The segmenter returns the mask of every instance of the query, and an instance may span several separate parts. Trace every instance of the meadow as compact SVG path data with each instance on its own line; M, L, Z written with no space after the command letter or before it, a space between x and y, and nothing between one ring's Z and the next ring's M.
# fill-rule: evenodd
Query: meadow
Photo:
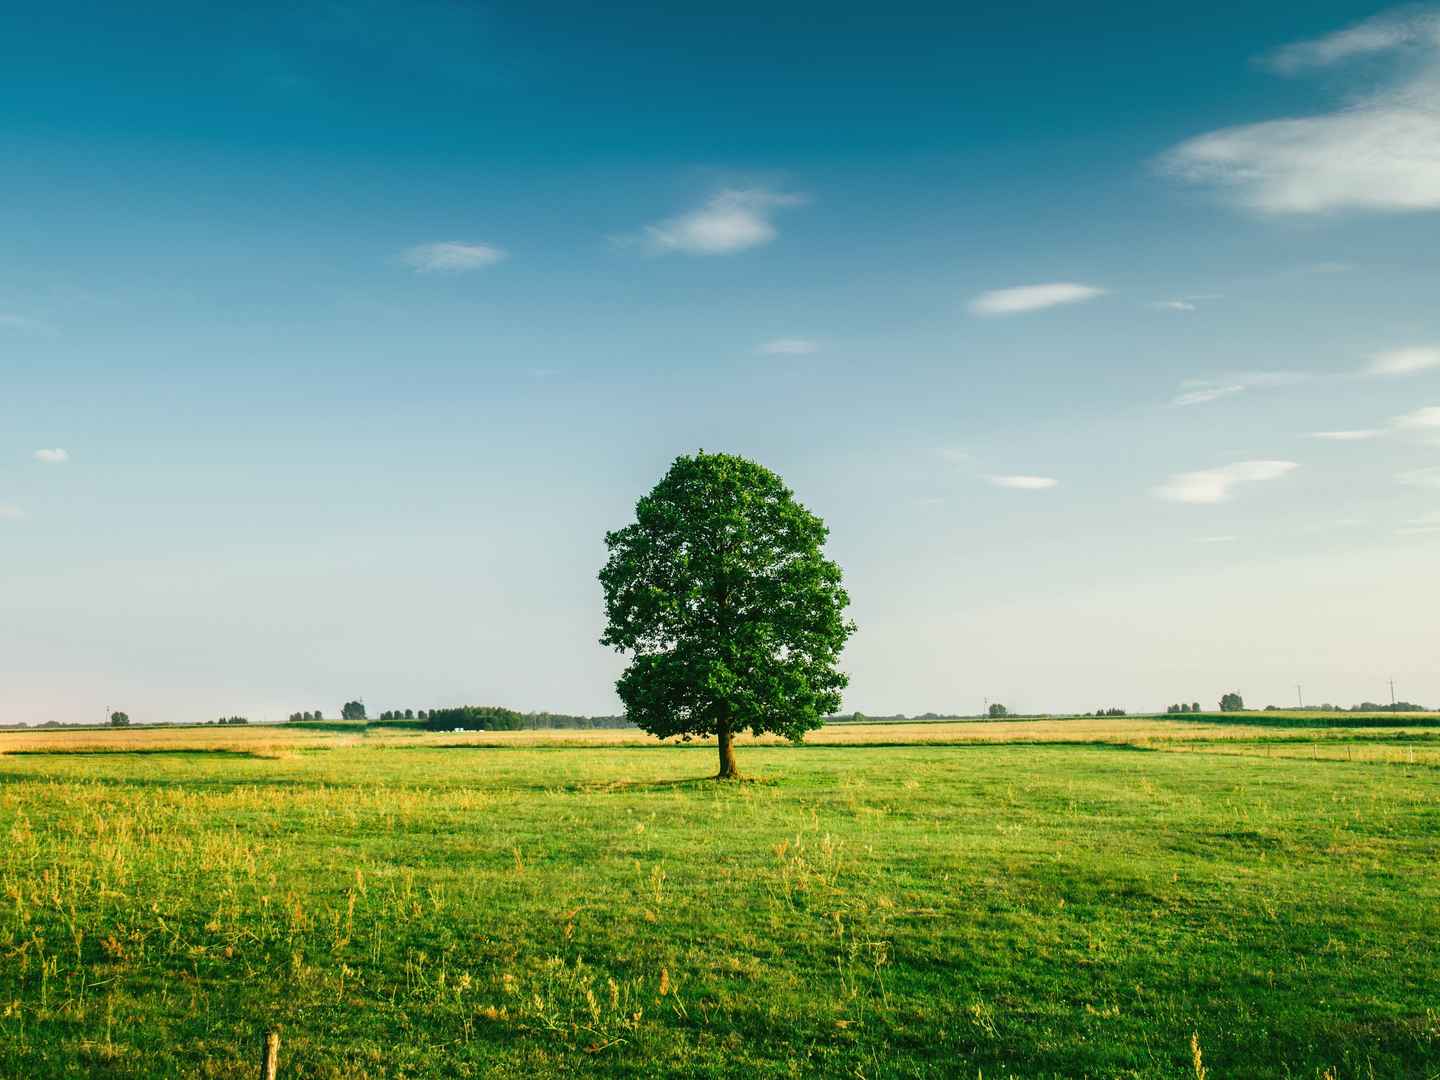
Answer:
M767 740L741 742L738 759L750 782L715 784L713 745L661 746L634 731L447 733L340 725L0 732L0 1076L232 1077L256 1074L262 1032L280 1030L282 1079L577 1075L1346 1078L1440 1077L1440 729L1434 718L1391 716L1380 727L1346 726L1345 717L1217 716L829 726L798 747Z

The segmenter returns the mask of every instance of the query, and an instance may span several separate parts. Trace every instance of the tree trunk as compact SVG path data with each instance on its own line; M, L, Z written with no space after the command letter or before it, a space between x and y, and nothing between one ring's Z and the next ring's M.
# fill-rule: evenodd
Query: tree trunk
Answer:
M739 779L740 775L736 765L733 747L733 737L728 725L721 725L718 730L719 768L717 779Z

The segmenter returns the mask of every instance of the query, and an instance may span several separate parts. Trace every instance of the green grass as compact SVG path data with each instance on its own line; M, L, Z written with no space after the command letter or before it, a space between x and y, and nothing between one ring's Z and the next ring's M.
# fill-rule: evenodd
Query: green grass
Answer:
M281 1028L281 1077L748 1075L1193 1078L1192 1035L1212 1078L1440 1076L1440 736L1410 735L1429 757L1346 760L1328 732L1315 756L1283 753L1304 740L865 747L742 747L741 765L761 782L715 785L711 748L449 748L361 744L253 755L199 752L0 755L0 1076L247 1076L257 1071L261 1032Z

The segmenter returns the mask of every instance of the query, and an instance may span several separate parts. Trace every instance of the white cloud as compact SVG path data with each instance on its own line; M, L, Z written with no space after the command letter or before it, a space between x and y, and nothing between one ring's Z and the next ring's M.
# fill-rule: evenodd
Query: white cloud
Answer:
M49 464L63 464L69 460L69 452L62 448L44 448L35 450L33 456L37 462Z
M8 520L15 521L24 519L27 515L21 508L13 504L0 503L0 520Z
M453 273L473 270L493 265L505 259L508 255L503 249L485 244L448 241L414 246L403 253L403 261L421 273L436 272Z
M1187 379L1182 381L1175 397L1171 399L1171 405L1186 406L1206 403L1253 388L1290 386L1304 381L1311 377L1305 372L1268 372L1260 371L1229 374L1213 380L1203 379Z
M947 461L953 464L964 464L973 461L973 455L968 451L958 447L941 447L938 451L939 455Z
M1153 302L1149 305L1152 309L1179 312L1189 312L1197 310L1196 304L1186 300L1175 299Z
M1015 490L1033 491L1046 490L1056 487L1058 482L1055 478L1039 476L1019 475L993 475L986 478L993 486Z
M1425 56L1418 69L1378 91L1321 115L1273 120L1209 132L1183 142L1161 157L1161 167L1186 180L1216 186L1242 206L1268 214L1306 214L1339 210L1408 211L1440 209L1440 14L1410 10L1380 16L1326 37L1290 45L1272 55L1271 67L1291 73L1369 54L1390 53L1409 46Z
M645 237L651 249L660 253L677 252L696 255L715 255L732 254L769 243L776 237L777 231L771 220L777 210L803 204L806 200L803 196L773 192L765 189L733 189L720 192L704 205L692 211L645 227Z
M1244 391L1247 386L1236 383L1223 384L1206 382L1198 380L1186 380L1182 385L1182 390L1170 401L1173 406L1188 406L1207 403Z
M1227 500L1237 486L1281 478L1299 467L1295 462L1272 460L1253 460L1237 462L1217 468L1176 474L1151 491L1156 497L1170 501L1193 504L1211 504Z
M1411 470L1397 474L1396 478L1400 483L1415 486L1440 489L1440 466L1432 466Z
M14 313L0 312L0 329L17 331L24 334L39 335L52 335L55 331L52 326L40 320Z
M1310 437L1325 440L1346 442L1353 441L1362 441L1377 438L1383 433L1375 429L1355 429L1351 430L1319 431L1310 433Z
M1435 368L1440 368L1440 346L1415 346L1392 350L1374 355L1369 365L1364 369L1366 374L1377 375L1408 375Z
M757 352L767 355L805 355L814 353L819 350L819 344L813 340L794 338L783 338L769 341L764 343L757 348Z
M973 313L986 316L1003 316L1040 310L1056 306L1088 301L1105 294L1106 290L1098 287L1075 283L1047 283L986 291L971 300L969 307Z
M1440 14L1407 8L1373 17L1353 26L1320 38L1294 43L1277 49L1266 58L1267 65L1282 73L1289 74L1312 68L1322 67L1359 56L1391 51L1410 45L1434 45L1440 42Z
M1435 533L1440 532L1440 511L1431 511L1412 519L1403 526L1395 531L1400 535L1411 535Z
M1440 406L1426 406L1406 414L1393 418L1391 422L1392 426L1404 429L1424 429L1440 427Z

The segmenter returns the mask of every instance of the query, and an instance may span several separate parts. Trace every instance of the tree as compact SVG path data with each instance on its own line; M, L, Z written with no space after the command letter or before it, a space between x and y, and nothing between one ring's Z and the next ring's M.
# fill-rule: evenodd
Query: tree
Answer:
M1191 704L1191 713L1198 713L1201 711L1200 704L1197 700Z
M701 453L677 458L655 488L636 503L635 522L605 536L609 557L599 576L604 590L607 624L600 642L632 656L615 687L632 722L657 737L717 737L720 779L738 778L732 739L740 731L779 733L797 742L837 710L848 678L835 668L842 648L856 627L843 614L849 602L838 565L823 555L827 526L800 504L775 473L738 455Z
M992 718L1002 718L1008 716L1008 710L1003 704L997 703L991 703L988 708L988 716Z
M1222 712L1240 711L1244 709L1244 704L1241 695L1237 692L1228 692L1222 696L1219 703L1219 707Z
M110 725L114 727L130 726L130 719L127 713L120 711L115 711L110 714L109 721Z
M414 709L408 708L404 710L404 719L409 720L415 719Z
M341 716L345 720L362 720L366 719L366 713L364 703L356 701L353 701L343 704Z

